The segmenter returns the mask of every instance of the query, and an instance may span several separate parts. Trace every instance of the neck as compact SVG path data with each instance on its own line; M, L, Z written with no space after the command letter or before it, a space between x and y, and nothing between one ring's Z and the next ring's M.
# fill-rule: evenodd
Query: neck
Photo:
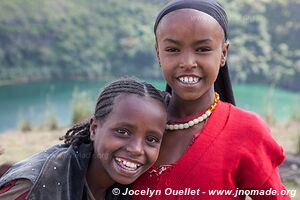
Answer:
M168 107L168 120L172 120L177 118L181 118L187 116L192 115L199 112L203 112L207 110L209 107L214 101L214 90L212 89L210 90L209 90L205 93L199 98L195 100L190 101L181 99L181 98L174 94L173 94Z
M97 158L97 157L94 153L93 155L89 165L86 175L86 179L89 187L95 199L104 199L106 190L113 184L115 183L107 173Z

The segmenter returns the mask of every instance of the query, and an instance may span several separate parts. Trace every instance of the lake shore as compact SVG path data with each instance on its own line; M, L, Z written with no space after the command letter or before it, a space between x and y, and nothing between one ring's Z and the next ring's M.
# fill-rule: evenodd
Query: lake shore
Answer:
M59 122L58 126L68 126L71 122L72 104L75 93L86 93L90 98L93 105L96 102L97 96L101 90L107 83L107 81L72 81L58 80L54 81L24 84L0 87L0 108L2 115L0 113L0 133L8 129L15 129L25 122L29 123L35 126L41 125L48 119L49 115L54 118ZM300 113L298 102L300 102L300 93L296 93L269 87L263 85L251 84L239 84L234 86L234 91L237 107L247 110L255 112L261 116L270 115L277 120L288 120L294 114ZM165 88L165 81L147 80L161 90Z

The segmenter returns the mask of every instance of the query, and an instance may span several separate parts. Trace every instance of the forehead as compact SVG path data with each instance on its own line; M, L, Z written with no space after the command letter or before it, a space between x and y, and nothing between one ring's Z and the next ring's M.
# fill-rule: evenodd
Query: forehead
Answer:
M113 105L113 109L111 113L112 114L116 114L120 116L121 117L127 117L135 115L139 116L140 115L144 115L145 113L150 114L158 115L159 113L163 113L165 112L163 106L163 104L159 101L155 99L148 96L140 96L136 94L121 94L115 98Z
M173 11L164 16L159 23L158 28L157 26L156 36L159 37L166 34L171 35L169 34L175 35L179 33L186 34L193 34L200 37L201 35L209 37L219 37L224 38L224 32L220 24L211 16L203 12L193 9L188 8L184 9L181 9Z

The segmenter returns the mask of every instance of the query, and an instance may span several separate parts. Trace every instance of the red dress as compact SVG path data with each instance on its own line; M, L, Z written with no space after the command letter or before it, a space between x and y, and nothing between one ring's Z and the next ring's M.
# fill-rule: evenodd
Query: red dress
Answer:
M130 199L159 199L163 200L174 199L201 199L205 200L214 199L220 200L231 199L245 199L245 193L250 195L249 191L252 190L252 199L291 199L286 195L280 195L287 192L280 179L278 171L278 167L283 161L285 157L282 148L273 139L267 126L256 114L242 110L224 102L219 102L216 108L208 120L205 126L186 152L177 162L168 167L161 174L156 167L152 167L137 180L132 188L135 192ZM268 195L272 192L276 191L276 195ZM249 189L248 193L245 190Z

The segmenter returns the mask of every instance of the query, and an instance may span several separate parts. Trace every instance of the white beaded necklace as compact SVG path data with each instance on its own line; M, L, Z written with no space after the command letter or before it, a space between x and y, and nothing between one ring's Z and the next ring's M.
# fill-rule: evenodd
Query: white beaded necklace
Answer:
M186 123L172 124L167 123L166 128L164 129L169 130L179 130L186 129L202 122L208 118L211 114L212 112L215 108L220 98L218 93L215 92L215 95L214 102L207 110L207 111L198 117L187 122Z

